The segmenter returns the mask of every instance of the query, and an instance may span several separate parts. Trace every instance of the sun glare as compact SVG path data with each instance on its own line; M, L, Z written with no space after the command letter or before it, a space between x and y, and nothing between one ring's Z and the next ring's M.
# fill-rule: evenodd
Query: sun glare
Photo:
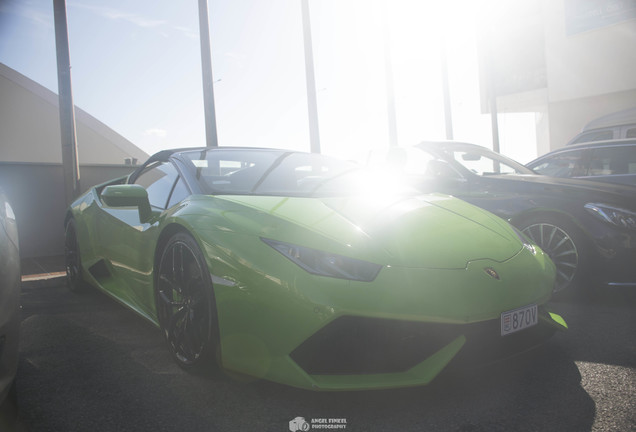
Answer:
M409 146L426 139L446 139L442 82L442 54L447 58L454 135L473 142L486 143L491 142L488 116L481 115L477 45L477 20L483 6L470 1L432 2L415 0L371 1L356 0L345 2L332 2L328 8L322 3L315 18L319 26L317 67L318 95L321 140L324 152L360 161L365 160L368 147L391 145Z

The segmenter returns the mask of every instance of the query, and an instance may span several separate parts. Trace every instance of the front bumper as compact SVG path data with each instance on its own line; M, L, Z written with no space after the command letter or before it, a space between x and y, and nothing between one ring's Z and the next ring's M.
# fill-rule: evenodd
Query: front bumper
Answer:
M416 322L348 316L337 318L313 335L292 352L290 357L303 372L314 390L352 390L390 388L423 385L429 383L452 361L460 367L468 365L477 366L506 358L536 347L545 341L557 330L567 328L561 317L540 307L540 317L538 325L511 335L500 337L500 321L496 320L467 324L447 324Z
M595 255L593 259L594 272L596 276L596 281L602 285L611 286L636 286L636 233L632 232L621 232L613 229L611 230L604 230L594 236L595 248Z
M309 274L281 255L263 255L272 258L263 268L246 268L241 261L223 271L215 260L214 290L218 313L222 367L234 372L301 388L319 390L360 390L417 386L429 383L467 346L482 333L500 341L499 321L502 312L533 304L544 305L552 294L555 272L554 264L541 251L533 252L523 247L520 252L503 263L483 258L470 261L465 268L444 269L386 266L373 282L358 282ZM546 311L539 326L560 327ZM518 334L505 337L520 339ZM496 270L495 277L487 270ZM231 256L224 261L232 262Z

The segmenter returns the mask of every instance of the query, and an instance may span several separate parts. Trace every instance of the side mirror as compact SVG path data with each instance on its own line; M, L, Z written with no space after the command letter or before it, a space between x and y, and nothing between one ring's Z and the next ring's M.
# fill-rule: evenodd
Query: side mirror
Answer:
M126 184L127 185L111 185L104 188L101 194L101 196L105 204L110 207L137 207L139 212L140 222L146 222L151 218L152 212L150 206L146 189L139 185L134 184L130 185Z

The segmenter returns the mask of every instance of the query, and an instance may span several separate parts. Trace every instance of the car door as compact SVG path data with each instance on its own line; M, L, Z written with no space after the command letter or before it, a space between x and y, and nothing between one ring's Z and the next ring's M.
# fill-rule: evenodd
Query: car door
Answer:
M168 207L168 201L179 179L178 170L169 162L162 162L151 165L137 177L134 183L142 186L146 189L153 216L148 220L141 220L138 207L108 207L104 203L102 217L98 229L101 234L101 246L113 282L105 288L115 292L116 296L136 310L147 315L152 313L154 302L154 294L152 288L153 266L155 247L161 213Z

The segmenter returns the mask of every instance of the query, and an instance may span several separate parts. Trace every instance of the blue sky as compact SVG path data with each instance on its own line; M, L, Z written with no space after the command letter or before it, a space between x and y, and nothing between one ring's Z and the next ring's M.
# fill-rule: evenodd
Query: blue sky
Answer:
M440 34L444 34L448 51L452 91L455 138L491 146L489 118L479 113L477 54L474 25L480 10L470 1L439 2L418 0L310 0L310 6L321 144L323 152L349 158L363 158L367 148L386 146L388 142L385 42L389 41L399 145L412 145L424 139L445 138L439 62ZM67 0L74 103L149 153L168 147L205 146L197 0ZM208 0L219 145L237 145L309 149L309 137L300 0ZM0 61L50 89L57 92L56 62L52 0L0 0ZM501 129L515 130L532 144L534 130L527 117L508 116ZM519 160L534 157L519 154Z

